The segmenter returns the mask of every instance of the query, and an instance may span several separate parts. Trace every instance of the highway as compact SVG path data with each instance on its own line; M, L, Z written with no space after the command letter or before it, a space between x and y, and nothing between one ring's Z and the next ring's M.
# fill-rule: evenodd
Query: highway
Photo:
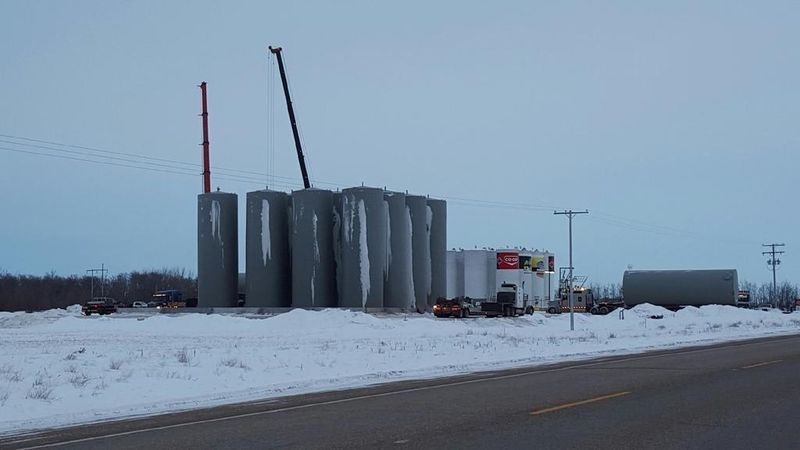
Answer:
M0 440L0 448L146 449L203 448L223 449L252 448L434 448L438 449L541 448L654 448L707 449L800 448L800 335L795 335L519 369L466 375L453 378L392 383L360 389L320 393L49 431Z

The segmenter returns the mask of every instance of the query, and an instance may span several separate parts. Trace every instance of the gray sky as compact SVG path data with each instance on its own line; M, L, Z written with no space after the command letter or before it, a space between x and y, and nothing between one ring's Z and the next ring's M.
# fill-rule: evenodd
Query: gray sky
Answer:
M575 218L575 266L595 282L620 281L625 268L738 268L740 280L771 281L760 243L787 243L779 278L795 281L800 264L799 215L793 195L797 181L800 104L800 4L796 2L638 2L231 2L7 1L0 3L0 133L190 163L200 163L199 81L209 82L212 166L276 174L279 189L294 189L301 183L282 95L275 100L274 166L268 166L268 43L283 46L300 127L309 156L312 182L324 189L364 184L449 198L449 247L522 245L556 252L558 266L567 264L567 220L552 214L553 208L590 209L590 215ZM21 153L12 149L99 160L86 150L0 137L0 190L6 194L0 221L0 268L13 273L81 273L104 262L113 272L177 266L196 271L196 195L201 189L200 176L157 172ZM213 178L213 185L239 194L241 213L245 194L266 182ZM454 198L520 204L514 207L459 201ZM131 165L130 156L110 155L124 159L103 161ZM162 171L182 165L160 161ZM244 222L240 218L242 262Z

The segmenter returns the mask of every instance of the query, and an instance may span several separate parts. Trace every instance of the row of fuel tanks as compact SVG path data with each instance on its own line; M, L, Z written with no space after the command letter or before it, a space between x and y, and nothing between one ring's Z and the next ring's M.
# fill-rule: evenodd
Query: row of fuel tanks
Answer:
M337 192L313 188L294 191L290 194L278 191L264 190L246 193L246 276L244 298L246 307L300 307L394 308L423 311L431 308L436 298L446 295L447 211L446 201L367 187L354 187ZM227 307L241 305L238 289L237 194L222 192L212 192L198 195L198 307Z

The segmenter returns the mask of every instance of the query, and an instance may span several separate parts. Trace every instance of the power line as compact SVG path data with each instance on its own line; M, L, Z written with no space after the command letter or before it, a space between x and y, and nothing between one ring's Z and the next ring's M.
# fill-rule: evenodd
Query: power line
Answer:
M13 146L22 146L28 149L0 147L0 150L110 166L122 167L148 171L201 177L202 164L85 146L64 143L48 140L0 133L0 142ZM596 210L590 219L615 227L632 231L655 234L670 237L717 241L742 245L752 245L752 242L729 240L677 228L649 223ZM302 188L302 184L293 177L274 175L274 141L271 145L273 157L267 173L255 171L212 166L217 173L216 179L261 186L279 187L290 189ZM541 203L521 203L475 199L451 196L435 196L457 205L510 210L541 212L553 210L557 206ZM315 184L340 189L348 187L345 183L315 180ZM58 154L29 150L29 148L60 153Z
M182 172L175 170L167 170L149 167L145 167L128 164L117 163L106 161L101 161L64 155L60 155L26 150L9 148L7 147L0 147L0 150L50 157L69 160L113 166L131 168L150 171L175 174L195 176L201 175L187 172Z
M51 141L3 134L0 134L1 137L49 145L45 146L5 140L0 140L0 142L8 144L43 149L60 152L100 158L119 160L140 164L144 164L179 169L186 169L193 168L202 169L202 164L155 157L125 152L114 151L77 145L67 144ZM256 171L230 168L215 166L211 167L217 171L228 172L250 175L269 178L270 174ZM344 187L344 184L322 181L318 184L326 185ZM285 180L295 180L292 177L273 175L273 177ZM105 155L117 155L135 158L134 160L112 156ZM79 152L72 150L68 148L84 150L94 153ZM149 161L155 161L172 164L161 164ZM56 148L51 146L65 147L63 148ZM182 166L187 167L176 167L175 164Z

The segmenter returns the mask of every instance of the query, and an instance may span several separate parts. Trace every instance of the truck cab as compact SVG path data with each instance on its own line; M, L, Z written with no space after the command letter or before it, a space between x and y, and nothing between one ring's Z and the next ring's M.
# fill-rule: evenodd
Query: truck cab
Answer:
M525 298L523 293L516 284L507 283L503 283L496 293L495 302L489 301L481 303L481 310L488 316L495 317L499 315L506 317L512 317L517 315L521 315L525 313L532 313L532 307L526 305Z
M575 287L573 290L573 300L574 312L588 312L595 304L594 296L591 289L582 287ZM567 312L570 310L569 297L569 290L565 288L560 291L560 309Z
M737 298L736 305L738 307L746 308L750 308L750 303L751 295L749 290L739 290L737 294Z
M594 295L592 289L580 286L573 289L573 302L574 312L588 312L594 315L604 315L618 308L625 307L624 302L618 299L597 299ZM565 287L559 291L559 301L555 304L548 305L548 313L554 314L564 312L570 312L569 297L569 289Z

